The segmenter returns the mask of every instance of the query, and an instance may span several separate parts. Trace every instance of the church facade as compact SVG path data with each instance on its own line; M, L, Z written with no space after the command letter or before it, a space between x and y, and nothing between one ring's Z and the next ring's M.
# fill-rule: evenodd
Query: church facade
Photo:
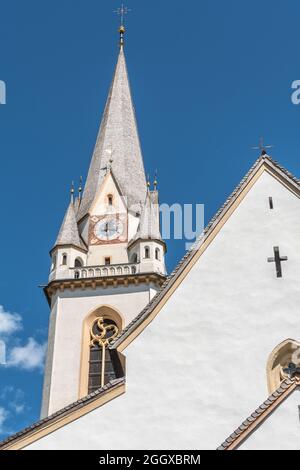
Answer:
M51 254L50 279L45 291L51 310L41 421L0 443L0 449L265 449L300 449L299 430L300 343L299 309L300 301L300 182L263 151L259 158L172 273L167 277L164 259L166 245L160 235L158 196L156 187L152 191L146 181L136 122L127 73L123 44L124 29L120 28L120 52L84 190L77 198L73 194Z

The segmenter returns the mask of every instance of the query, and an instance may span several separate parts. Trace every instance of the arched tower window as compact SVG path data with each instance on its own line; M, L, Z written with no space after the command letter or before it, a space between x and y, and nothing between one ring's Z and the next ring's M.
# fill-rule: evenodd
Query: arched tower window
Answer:
M90 328L90 345L89 368L88 394L102 387L110 381L123 376L123 372L119 359L118 352L108 349L109 344L116 338L120 331L115 321L109 318L105 318L101 316L94 320Z
M52 262L51 271L55 270L56 268L57 256L56 254L52 256Z
M149 259L150 257L150 249L149 247L145 247L144 250L144 257L145 259Z
M77 268L83 267L83 262L81 258L77 258L76 257L74 266Z
M109 206L112 206L113 204L113 195L109 194L107 197L107 202Z
M62 256L62 265L67 265L67 254L64 253Z
M138 261L138 257L136 253L134 253L131 257L131 263L137 263Z
M161 249L157 248L155 250L155 259L160 261L160 250Z

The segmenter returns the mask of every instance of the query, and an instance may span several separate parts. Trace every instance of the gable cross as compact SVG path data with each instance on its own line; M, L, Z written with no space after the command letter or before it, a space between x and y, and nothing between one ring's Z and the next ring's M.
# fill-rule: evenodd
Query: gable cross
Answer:
M281 278L282 276L282 268L281 263L288 260L288 257L286 256L280 256L280 254L279 247L275 247L273 248L274 252L274 257L271 257L266 260L269 262L273 262L275 263L276 273L278 278Z

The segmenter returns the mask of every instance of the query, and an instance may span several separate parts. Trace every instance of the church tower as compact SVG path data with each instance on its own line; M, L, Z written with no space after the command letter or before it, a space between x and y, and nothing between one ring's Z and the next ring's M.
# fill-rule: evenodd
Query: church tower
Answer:
M47 416L99 388L111 380L124 375L124 361L108 349L109 342L119 334L149 302L165 280L166 271L164 262L165 248L160 232L157 184L152 191L146 181L142 155L128 77L124 52L124 38L125 28L120 26L120 51L83 193L80 187L78 198L71 190L71 199L56 241L50 253L52 259L49 281L45 291L51 309L41 417Z

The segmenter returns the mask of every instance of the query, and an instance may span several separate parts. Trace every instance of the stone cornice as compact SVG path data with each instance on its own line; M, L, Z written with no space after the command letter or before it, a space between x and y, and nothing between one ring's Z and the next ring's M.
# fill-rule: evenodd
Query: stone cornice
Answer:
M62 292L66 290L74 291L75 290L96 289L99 287L104 288L112 287L116 288L120 286L128 287L130 285L148 284L152 283L160 287L162 286L166 279L166 277L158 273L138 273L134 274L95 277L91 277L76 279L59 279L51 281L48 285L43 288L48 302L50 305L52 296L59 290Z

